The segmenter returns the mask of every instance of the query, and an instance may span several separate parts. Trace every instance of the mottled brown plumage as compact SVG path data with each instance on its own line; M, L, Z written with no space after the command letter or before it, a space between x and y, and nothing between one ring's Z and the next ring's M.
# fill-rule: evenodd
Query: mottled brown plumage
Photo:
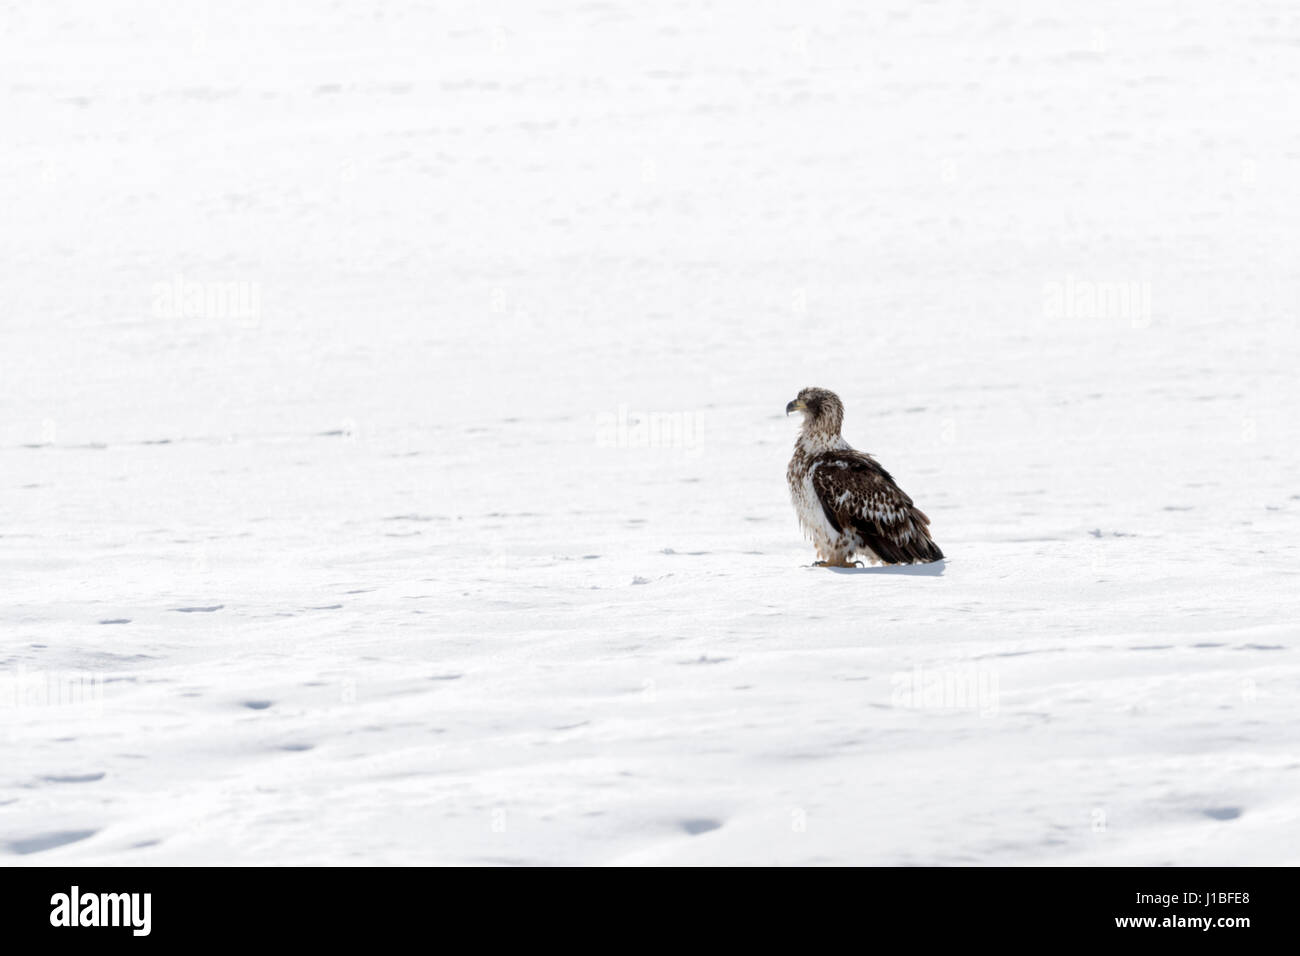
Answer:
M929 520L871 455L854 450L840 435L844 409L839 397L822 388L805 388L787 407L787 412L802 411L805 419L787 473L794 505L804 531L812 538L821 565L851 566L854 555L861 555L873 563L902 564L933 562L943 558L943 553L929 535Z

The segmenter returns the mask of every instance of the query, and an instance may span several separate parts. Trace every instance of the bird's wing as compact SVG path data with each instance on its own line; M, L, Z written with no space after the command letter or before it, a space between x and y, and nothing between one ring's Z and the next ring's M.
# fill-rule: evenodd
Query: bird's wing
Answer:
M929 519L898 486L888 472L870 455L854 451L830 453L820 456L812 480L827 519L836 531L854 531L883 562L904 563L936 561L944 556L928 533Z

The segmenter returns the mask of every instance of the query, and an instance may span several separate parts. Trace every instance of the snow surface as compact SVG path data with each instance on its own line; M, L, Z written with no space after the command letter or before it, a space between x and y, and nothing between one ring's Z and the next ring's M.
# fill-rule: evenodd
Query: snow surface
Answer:
M1297 428L1300 16L1289 2L831 2L322 4L5 4L0 44L3 347L0 351L0 662L0 860L7 864L395 863L646 864L1300 864L1300 715ZM920 569L813 570L783 479L797 423L783 405L807 384L840 392L849 442L875 453L930 517L947 563Z

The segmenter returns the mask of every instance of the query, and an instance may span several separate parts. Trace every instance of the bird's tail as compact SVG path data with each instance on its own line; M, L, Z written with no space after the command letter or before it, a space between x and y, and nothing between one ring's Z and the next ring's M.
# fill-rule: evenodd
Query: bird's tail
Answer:
M944 553L929 534L929 518L921 511L913 506L912 511L914 534L904 541L902 550L906 557L902 563L930 563L944 559Z

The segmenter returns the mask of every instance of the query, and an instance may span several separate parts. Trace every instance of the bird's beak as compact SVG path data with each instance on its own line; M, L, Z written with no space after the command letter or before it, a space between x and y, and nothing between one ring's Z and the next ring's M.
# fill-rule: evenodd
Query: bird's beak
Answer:
M802 400L797 399L788 403L786 407L786 412L787 416L794 411L805 411L807 407Z

